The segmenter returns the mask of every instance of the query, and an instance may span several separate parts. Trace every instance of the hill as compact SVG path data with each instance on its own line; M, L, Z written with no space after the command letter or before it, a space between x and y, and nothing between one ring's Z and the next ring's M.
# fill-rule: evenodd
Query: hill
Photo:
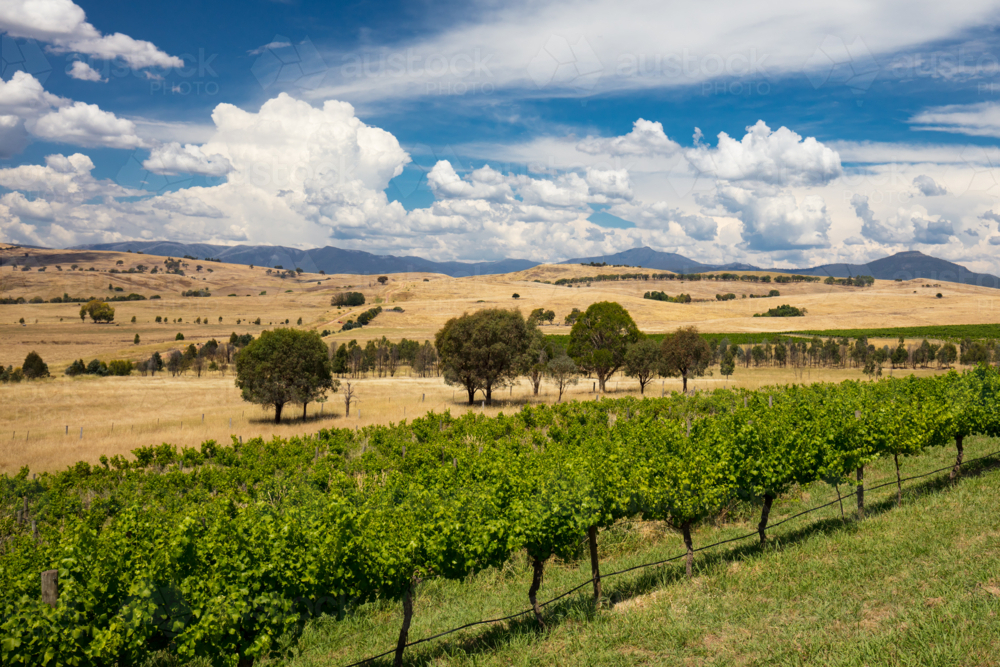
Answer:
M693 273L727 271L759 271L802 275L843 277L867 275L886 280L904 280L923 279L995 288L1000 288L1000 277L973 272L958 264L930 256L918 251L906 251L865 264L830 264L807 268L762 268L747 264L734 263L722 265L704 264L675 253L660 252L647 247L642 247L610 255L565 260L563 264L592 263L620 264L681 273Z
M437 262L413 256L378 255L362 251L336 248L329 246L304 250L280 246L226 246L210 244L191 244L168 242L123 242L81 246L76 249L125 252L139 251L145 254L182 258L188 256L200 259L212 258L235 264L269 267L281 266L286 269L302 268L306 273L314 273L366 275L393 273L434 273L457 277L500 274L524 270L539 264L530 260L506 259L493 262Z

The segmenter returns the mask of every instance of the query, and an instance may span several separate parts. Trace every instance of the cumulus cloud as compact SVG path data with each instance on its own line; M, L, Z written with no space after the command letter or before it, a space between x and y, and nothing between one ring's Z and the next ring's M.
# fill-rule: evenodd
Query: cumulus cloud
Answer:
M680 227L687 236L700 241L712 241L718 233L718 223L713 217L696 214L688 213L673 207L664 202L655 202L651 204L641 204L625 203L614 206L609 209L610 214L635 223L640 228L655 228L668 229L672 222Z
M591 193L598 195L603 195L613 199L630 200L633 196L628 171L624 169L612 170L602 170L588 167L586 174L586 181Z
M939 245L948 243L955 232L953 225L949 220L943 220L933 221L918 217L912 218L913 224L913 240L918 243L933 245Z
M156 209L180 214L185 216L211 218L222 218L226 216L220 210L207 204L197 197L182 193L169 193L151 200L151 206Z
M925 196L940 196L949 193L946 187L937 183L932 177L925 175L918 175L913 180L913 184L919 193Z
M143 167L153 173L163 175L191 174L218 177L224 176L232 170L232 166L228 159L218 154L205 155L199 146L191 144L181 145L178 141L157 146L151 151L151 155L143 163Z
M60 198L80 201L101 195L126 196L136 193L119 186L110 181L99 181L93 178L90 172L95 166L88 156L77 153L67 157L61 154L50 155L45 158L46 165L24 165L0 170L0 186L13 190L42 193Z
M863 237L870 239L879 243L892 244L903 242L906 238L899 230L882 223L877 220L874 213L869 204L869 200L866 195L854 194L850 203L856 214L862 221L861 233Z
M743 222L742 236L747 248L758 251L789 250L826 247L830 245L827 235L831 223L824 200L820 196L808 195L798 201L792 194L775 189L751 190L728 184L719 187L713 198L715 203Z
M862 246L866 244L866 241L862 238L858 236L852 236L847 238L843 240L844 245L849 246Z
M1000 236L994 236L989 239L989 244L992 245L996 246L1000 246Z
M482 168L473 171L468 179L464 180L459 176L450 162L446 160L439 160L427 175L428 183L436 196L447 199L477 199L500 202L505 202L513 200L513 195L510 185L506 183L503 175L486 165Z
M95 82L105 82L108 80L102 78L99 73L95 70L87 63L80 60L75 60L67 72L70 77L79 80Z
M0 32L5 32L14 37L24 37L48 43L55 52L75 52L109 60L121 58L134 68L158 67L183 67L183 60L167 54L148 41L138 40L121 33L102 35L94 26L87 22L84 10L70 0L5 0L0 6Z
M29 135L22 119L14 115L0 115L0 159L7 159L21 152L28 144L30 140Z
M740 142L732 138L724 132L719 133L716 149L699 145L685 152L685 157L697 172L714 176L726 181L753 181L775 185L819 185L827 183L842 174L840 158L837 152L811 137L804 138L784 126L773 132L761 119L755 125L746 128L747 132Z
M97 105L75 102L71 106L67 106L41 116L30 128L35 136L50 141L88 147L135 148L143 145L143 141L137 136L135 125L131 120L117 118L113 113L100 109Z
M41 83L33 75L20 71L16 71L8 82L0 79L0 114L20 116L22 119L34 117L55 107L60 107L70 103L70 101L45 91Z
M634 122L632 131L625 135L610 138L588 137L577 144L577 150L589 154L595 155L604 154L614 156L637 156L672 155L680 149L680 145L667 137L660 122L653 122L639 118Z
M52 221L58 208L48 201L41 198L30 200L20 192L11 192L0 197L0 203L8 208L9 212L21 218L27 218L37 220Z

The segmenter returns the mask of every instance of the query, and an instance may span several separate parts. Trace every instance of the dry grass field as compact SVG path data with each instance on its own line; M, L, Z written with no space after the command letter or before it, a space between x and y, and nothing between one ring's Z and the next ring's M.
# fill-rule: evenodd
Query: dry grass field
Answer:
M429 340L448 318L486 307L518 308L526 314L537 307L555 310L557 324L575 307L583 310L596 301L613 300L622 304L646 333L664 332L692 323L705 332L772 332L784 330L993 323L1000 320L1000 291L946 283L934 288L922 287L928 281L880 282L866 289L818 284L769 285L735 282L621 281L569 287L544 284L562 278L637 271L629 268L545 265L514 274L460 278L434 274L392 274L383 286L373 276L304 274L283 280L264 268L185 259L184 276L163 273L164 257L127 253L23 249L0 246L0 298L74 296L108 298L133 292L147 296L146 301L116 302L114 324L81 323L78 303L0 305L0 364L19 366L30 351L37 351L49 365L53 379L0 387L0 472L11 472L26 464L34 471L58 469L79 460L96 461L99 455L124 454L137 446L165 442L193 446L205 440L307 433L325 427L392 422L434 410L466 410L460 395L438 378L410 377L406 368L395 378L357 380L359 414L345 418L342 395L333 393L325 405L310 405L307 421L290 406L286 423L274 426L261 408L242 402L231 373L123 378L67 377L61 371L75 359L139 359L210 339L227 340L231 332L254 334L302 318L302 328L337 331L349 317L378 303L404 312L383 311L368 327L327 336L328 343L386 338ZM693 386L711 388L725 384L752 387L778 383L860 378L858 370L739 369L727 383L717 374L696 380ZM503 392L506 403L486 408L488 415L531 401L555 401L555 392L543 382L542 396L532 398L527 382ZM366 294L364 307L339 310L330 306L330 295L348 289ZM753 318L753 314L784 303L809 309L806 318ZM712 300L679 305L642 299L648 289ZM638 394L638 384L622 376L608 383L612 391ZM591 380L583 380L569 392L568 399L593 399ZM782 297L762 300L738 298L743 294L766 294L770 288L779 288ZM654 393L680 388L677 380L655 381ZM161 267L159 273L117 273L140 265ZM181 297L183 290L208 289L211 297ZM714 302L715 293L737 293L736 301ZM568 334L568 327L546 326L546 332Z

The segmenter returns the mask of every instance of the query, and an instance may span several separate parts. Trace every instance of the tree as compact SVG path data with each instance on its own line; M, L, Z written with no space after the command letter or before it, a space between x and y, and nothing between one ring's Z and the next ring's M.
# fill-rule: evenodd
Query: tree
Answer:
M182 341L185 339L183 333L177 333L175 337L175 341Z
M103 322L111 323L114 319L115 309L104 302L97 299L94 299L82 306L80 312L81 320L85 319L85 315L89 315L94 323Z
M558 355L547 364L547 372L556 384L558 391L558 397L557 402L561 402L561 397L568 386L577 384L579 369L573 360L561 350L563 353Z
M944 366L949 367L957 360L958 354L956 346L952 343L945 343L938 351L936 356L939 363Z
M573 308L571 312L564 317L564 324L568 326L574 325L581 314L581 311L577 308Z
M140 344L140 336L137 332L134 337L134 344L136 345Z
M644 395L645 386L657 373L660 369L661 363L661 349L659 344L651 338L645 337L628 347L625 355L624 368L625 374L638 380L640 384L640 394Z
M687 381L689 377L702 376L712 360L711 350L708 344L698 333L697 328L693 327L679 328L673 333L667 336L662 342L663 375L670 377L680 376L682 380L682 391L687 392Z
M520 296L518 293L514 293L512 296L512 298L516 300L520 298Z
M378 277L377 280L381 285L383 285L389 281L388 277L383 275Z
M549 359L546 349L546 341L540 331L530 323L533 321L529 318L530 343L523 361L523 371L531 383L533 390L533 394L537 397L542 377L546 370L546 365Z
M26 357L23 363L22 370L24 377L30 380L37 379L50 376L49 370L47 366L40 356L36 352L32 351Z
M732 351L730 348L724 355L720 363L720 373L728 379L734 372L735 368L735 359Z
M435 346L443 368L446 383L465 387L468 394L469 405L473 403L476 390L484 391L486 403L492 402L492 389L504 386L514 381L521 371L523 358L530 344L529 328L520 312L515 310L485 309L475 313L448 320L435 337Z
M317 332L291 329L277 329L262 332L260 337L249 344L239 352L236 358L236 386L241 389L244 400L257 404L273 406L275 410L275 423L280 423L282 409L288 403L302 403L304 407L310 402L322 397L327 391L335 389L327 348Z
M628 312L618 303L605 301L592 304L577 320L571 331L568 353L581 368L597 375L600 392L604 392L606 380L624 364L627 347L640 339L641 333Z

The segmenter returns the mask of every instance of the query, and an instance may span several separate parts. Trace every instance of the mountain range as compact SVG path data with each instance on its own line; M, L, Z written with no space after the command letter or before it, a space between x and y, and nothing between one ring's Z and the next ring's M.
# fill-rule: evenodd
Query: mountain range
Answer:
M279 246L230 246L165 242L121 242L80 246L78 250L136 251L159 256L211 258L231 263L269 267L300 268L308 272L371 274L414 272L439 273L455 277L510 273L538 266L538 262L520 259L506 259L490 262L437 262L413 256L378 255L362 251L327 247L302 250ZM640 247L614 254L564 260L562 264L604 263L680 273L692 273L714 271L761 271L818 276L848 277L858 275L869 275L878 279L895 280L923 279L983 286L1000 289L1000 277L973 272L963 266L916 251L905 251L864 264L828 264L815 267L790 269L764 268L748 264L733 263L718 265L705 264L675 253L657 251L647 247Z

